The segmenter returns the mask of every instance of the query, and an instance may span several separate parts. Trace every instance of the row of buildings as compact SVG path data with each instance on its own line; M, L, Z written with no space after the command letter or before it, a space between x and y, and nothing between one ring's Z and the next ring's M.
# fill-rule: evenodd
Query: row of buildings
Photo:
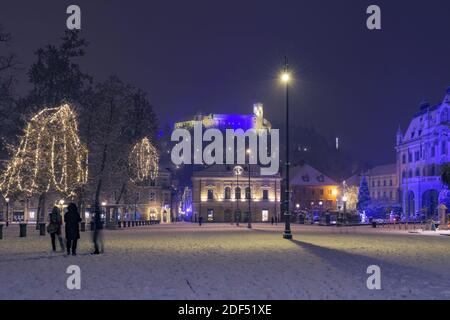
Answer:
M440 167L449 161L449 123L450 91L449 87L442 102L436 105L422 104L405 131L397 130L395 147L396 163L378 166L356 174L343 181L337 182L308 164L302 163L291 169L291 207L294 212L328 211L351 210L349 188L357 190L363 176L367 180L371 200L378 205L388 208L398 207L407 218L421 213L430 216L436 213L438 204L447 200L442 197L444 188L440 175ZM180 219L196 221L200 216L207 222L226 222L247 221L250 212L252 221L263 222L282 219L281 203L283 199L282 176L278 174L271 176L261 176L259 165L225 165L197 166L191 175L191 185L180 188L176 175L169 169L159 170L158 177L147 186L131 187L129 193L134 194L126 204L114 204L114 195L106 196L102 204L106 211L116 215L113 219L129 220L134 219L157 220L166 223ZM201 121L205 128L232 129L271 129L271 124L264 117L262 104L255 104L251 115L240 115L212 114L205 116L197 116L192 120L176 123L174 128L183 128L191 130L195 121ZM20 203L9 211L12 221L36 220L37 199L30 199L26 204ZM85 210L85 218L89 219L89 211ZM50 200L58 205L58 198Z
M449 162L449 128L450 88L448 88L442 102L433 106L427 103L421 104L419 111L415 114L404 132L399 128L396 134L396 143L394 147L396 158L396 163L377 166L365 171L360 172L339 183L307 164L300 164L292 169L290 190L291 194L291 207L294 212L310 211L341 211L345 209L351 195L345 194L350 186L356 191L360 185L362 177L366 179L373 204L390 211L396 209L402 213L406 220L420 215L429 217L436 214L439 203L448 203L446 187L441 180L441 166ZM257 175L258 170L249 171L248 167L214 166L195 173L192 178L193 188L192 212L194 217L201 216L210 221L230 222L237 219L242 221L248 218L241 212L251 212L252 221L269 221L272 217L281 218L282 181L281 176L262 177ZM268 122L257 118L262 116L262 106L258 105L251 124ZM227 117L220 114L221 123L226 123ZM208 120L214 124L214 115L209 115Z

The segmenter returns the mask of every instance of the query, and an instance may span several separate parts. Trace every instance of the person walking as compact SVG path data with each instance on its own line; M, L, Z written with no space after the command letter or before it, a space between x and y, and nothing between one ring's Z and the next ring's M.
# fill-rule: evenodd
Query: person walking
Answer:
M59 208L55 206L56 207L53 207L52 211L49 216L49 223L47 227L47 232L50 234L51 238L52 249L54 253L56 250L56 237L58 238L61 249L63 252L65 249L64 242L61 234L62 220L62 216L61 216Z
M200 227L202 225L203 217L201 216L200 215L198 219L199 225Z
M272 215L271 220L271 224L273 227L275 220L273 216Z
M94 229L93 236L94 250L93 255L97 255L104 252L104 247L102 231L103 229L103 223L101 217L101 210L97 203L95 206L94 217Z
M80 237L79 224L82 220L79 214L78 209L75 203L70 203L68 207L68 211L64 214L65 229L67 245L67 255L70 255L71 252L74 257L76 254L77 242Z

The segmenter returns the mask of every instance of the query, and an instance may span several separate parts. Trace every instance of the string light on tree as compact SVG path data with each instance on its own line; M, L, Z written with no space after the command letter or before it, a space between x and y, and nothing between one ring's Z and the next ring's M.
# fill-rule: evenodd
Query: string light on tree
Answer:
M1 177L0 187L5 196L22 194L27 197L55 190L68 198L74 197L81 186L87 182L88 171L87 166L87 148L81 143L78 133L78 126L76 115L69 105L65 104L57 108L47 108L40 111L28 122L20 139L19 146L13 150L13 155Z
M141 185L146 184L151 181L156 179L158 172L159 154L157 150L147 137L145 137L134 146L130 154L129 159L129 165L130 177L132 181L136 184Z

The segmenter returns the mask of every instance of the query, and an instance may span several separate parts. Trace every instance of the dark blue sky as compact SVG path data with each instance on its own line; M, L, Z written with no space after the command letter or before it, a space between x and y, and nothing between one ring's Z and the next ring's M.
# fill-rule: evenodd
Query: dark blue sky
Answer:
M413 114L418 110L420 101L427 99L433 104L440 102L450 81L450 0L409 1L321 0L309 1L206 0L174 1L114 1L110 0L68 1L44 1L2 0L0 11L0 22L14 37L13 47L23 64L21 89L26 81L24 73L34 59L33 52L47 43L55 42L64 32L66 16L65 9L70 4L79 4L82 10L82 26L84 35L90 42L88 53L82 64L84 70L100 80L111 74L116 74L123 79L147 91L163 123L189 117L197 111L217 113L250 113L252 103L259 101L265 104L266 117L273 121L281 120L283 108L283 92L277 78L284 54L288 56L295 71L296 81L292 92L293 122L313 127L328 137L339 136L344 147L354 151L355 158L380 163L394 160L395 132L400 123L404 129ZM382 11L382 31L369 31L366 27L366 7L371 4L378 4Z

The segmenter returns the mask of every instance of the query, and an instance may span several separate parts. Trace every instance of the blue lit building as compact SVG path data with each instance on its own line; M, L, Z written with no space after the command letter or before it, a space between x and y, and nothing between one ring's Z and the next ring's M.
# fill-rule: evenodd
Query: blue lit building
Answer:
M404 133L399 129L397 133L396 153L397 155L397 174L399 178L399 184L401 195L403 211L407 219L411 219L418 216L422 216L431 217L437 214L439 194L443 188L443 186L440 175L440 169L441 165L449 162L449 129L450 87L449 87L442 103L432 106L427 103L422 104L418 113L414 115L407 129Z

